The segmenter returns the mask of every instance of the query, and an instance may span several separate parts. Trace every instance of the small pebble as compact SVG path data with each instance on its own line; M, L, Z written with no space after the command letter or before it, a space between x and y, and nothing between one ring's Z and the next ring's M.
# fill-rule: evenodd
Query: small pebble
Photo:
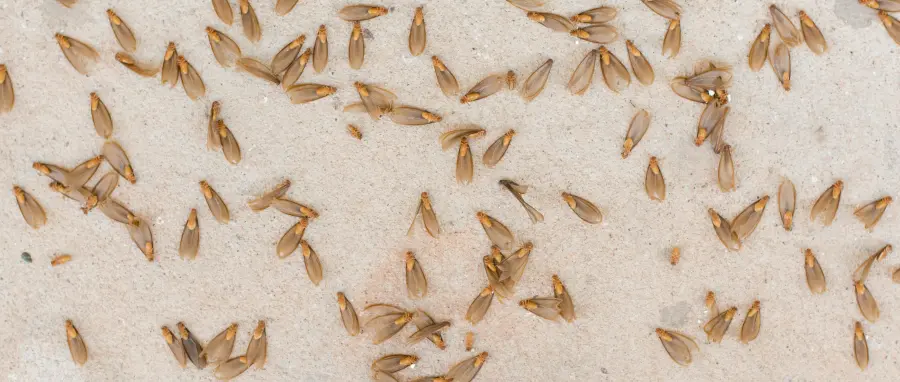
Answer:
M32 263L32 259L31 255L27 252L23 252L21 255L22 260L27 263Z

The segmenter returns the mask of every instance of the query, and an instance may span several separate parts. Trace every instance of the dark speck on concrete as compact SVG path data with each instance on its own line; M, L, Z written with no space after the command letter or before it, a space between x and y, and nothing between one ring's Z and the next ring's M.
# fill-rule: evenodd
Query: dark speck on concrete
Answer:
M21 255L22 260L26 262L27 263L32 263L32 259L31 255L27 252L23 252Z
M374 35L372 33L369 29L363 29L363 35L364 39L366 39L370 40L374 39Z
M607 369L603 368L601 368L601 372L604 374L608 374L608 373Z

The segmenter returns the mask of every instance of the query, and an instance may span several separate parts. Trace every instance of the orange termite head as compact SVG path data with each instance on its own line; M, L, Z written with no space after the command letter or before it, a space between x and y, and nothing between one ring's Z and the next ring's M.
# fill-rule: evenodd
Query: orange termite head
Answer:
M68 41L67 37L59 33L55 33L55 38L60 46L65 49L67 49L71 47L71 45Z
M377 6L375 7L370 7L368 10L368 14L378 16L384 15L388 13L388 9L384 7ZM417 9L417 13L421 11L421 7Z
M420 25L424 22L423 7L419 7L415 9L414 21L416 25Z
M317 38L323 42L325 42L327 38L327 30L325 24L321 25L320 26L317 31Z
M254 339L258 339L262 336L265 331L266 326L265 321L261 320L259 320L257 326L254 331L253 336Z
M432 56L432 58L431 58L433 66L442 71L446 71L447 70L442 61L436 56Z
M537 22L544 22L545 18L543 14L536 12L527 12L527 17L531 20Z

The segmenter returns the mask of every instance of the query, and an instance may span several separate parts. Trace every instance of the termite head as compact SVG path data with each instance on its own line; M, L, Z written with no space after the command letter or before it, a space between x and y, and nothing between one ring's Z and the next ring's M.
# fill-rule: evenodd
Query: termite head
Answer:
M527 12L527 16L530 20L541 23L545 21L545 17L540 13L536 12Z

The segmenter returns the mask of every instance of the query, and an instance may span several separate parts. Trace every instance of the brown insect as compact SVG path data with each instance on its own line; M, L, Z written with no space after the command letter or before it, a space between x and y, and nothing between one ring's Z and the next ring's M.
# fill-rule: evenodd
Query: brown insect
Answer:
M623 146L622 157L623 159L628 157L634 147L638 144L649 129L650 120L650 116L647 111L642 109L637 112L633 117L629 126Z
M670 21L665 34L662 49L662 53L670 58L675 58L680 51L682 37L680 20L674 19Z
M807 248L804 252L804 267L807 284L811 292L815 294L820 294L825 292L827 286L825 277L823 271L812 251Z
M657 328L656 333L661 342L671 359L680 365L687 366L691 364L692 360L692 351L699 351L699 347L692 338L677 332L664 330L666 329Z
M253 42L258 42L261 37L261 28L258 19L254 10L250 4L249 0L239 0L239 8L243 32L247 39Z
M534 10L544 5L544 0L507 0L507 3L516 7L523 10L528 11Z
M455 96L459 91L459 85L454 75L437 56L432 56L432 62L435 72L437 82L443 93L447 96Z
M485 152L483 156L483 164L488 167L491 168L495 167L504 156L511 142L511 140L516 134L516 130L510 129L502 136L497 139Z
M756 339L759 335L761 323L760 302L756 300L748 311L741 328L740 337L741 342L748 343Z
M504 259L497 267L499 271L499 280L508 290L512 291L523 275L533 249L533 244L527 241L523 246L514 253Z
M603 7L594 8L581 12L570 18L571 21L579 23L592 24L600 24L609 22L616 18L617 12L615 8L603 6Z
M312 219L316 218L319 216L318 212L311 208L291 200L285 199L277 196L271 203L271 206L280 212L287 215L302 218L304 217Z
M411 234L417 218L420 214L422 218L423 227L428 234L436 239L440 234L440 226L435 213L429 196L427 192L422 192L420 195L420 200L415 213L411 224L408 230L407 235Z
M811 51L816 54L819 55L823 53L828 49L826 40L818 27L810 17L805 13L807 12L801 10L799 13L801 32L804 40Z
M168 327L164 326L161 329L162 334L167 345L171 351L176 360L182 368L186 367L187 357L183 344L181 339L175 336L171 330Z
M467 137L461 138L456 163L456 169L455 173L457 182L461 184L470 184L472 181L474 169L472 155Z
M880 316L880 311L877 302L863 281L856 281L854 284L854 288L857 302L860 313L870 322L876 322Z
M498 182L499 184L512 194L519 202L521 206L525 209L530 218L533 223L542 222L544 218L542 214L524 200L523 195L527 193L529 186L521 185L511 180L503 179Z
M474 325L481 321L489 308L493 299L494 291L489 285L481 291L477 297L473 300L468 309L465 316L465 319Z
M704 325L703 330L707 333L709 342L719 343L727 331L736 313L737 308L732 307L713 318Z
M609 89L617 93L623 90L629 86L631 82L630 75L628 71L618 58L609 51L605 46L601 46L598 50L600 57L600 66L603 77L606 84Z
M424 298L428 291L427 279L421 265L412 252L408 251L405 255L405 272L406 284L408 295L411 299L417 299Z
M367 5L349 5L341 9L338 13L340 18L346 21L360 21L369 20L376 17L388 14L388 9L383 7Z
M279 258L285 258L293 253L300 244L302 240L305 230L308 226L308 218L302 218L287 231L282 236L276 246L276 253Z
M626 47L628 51L629 62L636 78L644 85L649 85L654 82L655 76L653 69L649 62L639 49L634 44L631 40L626 40Z
M282 181L272 189L265 192L258 198L248 201L248 205L252 211L257 212L267 209L268 207L272 205L276 198L280 198L285 195L292 184L290 180L286 179Z
M103 156L113 169L132 184L136 183L136 178L133 170L127 155L125 152L115 141L109 140L103 145L102 152Z
M561 194L563 199L576 215L584 221L591 224L597 224L601 223L603 218L602 213L599 208L591 202L578 196L564 192Z
M877 225L883 215L885 210L893 201L892 197L886 196L865 205L857 209L854 214L865 226L866 229L871 230Z
M132 240L141 251L148 261L154 261L154 247L152 234L149 223L145 220L129 214L130 221L127 224L127 229Z
M713 208L708 209L708 213L711 219L715 232L722 243L727 249L734 251L740 250L742 246L740 239L733 229L731 223L714 210Z
M250 364L255 365L257 369L261 369L264 366L267 359L267 341L266 326L264 321L260 320L257 326L252 333L250 342L249 343L245 355L247 358L247 363Z
M462 361L453 366L445 375L446 380L457 381L471 381L475 378L486 361L488 354L487 352L483 352L475 356Z
M91 67L99 58L99 54L94 48L87 44L78 40L62 34L56 33L55 38L62 52L71 65L80 73L88 76L88 72Z
M199 182L201 191L213 216L221 223L226 224L230 221L230 215L228 207L216 191L204 180Z
M715 293L712 291L708 291L704 301L707 311L708 318L711 319L714 317L719 315L718 307L716 301Z
M237 324L233 323L224 330L214 337L200 353L200 357L206 357L208 363L221 363L225 362L230 358L234 345L237 329Z
M778 7L773 4L769 8L770 14L773 20L773 24L781 39L788 47L793 47L799 44L802 40L801 32L795 27L788 16L781 11Z
M246 355L236 357L232 358L221 364L215 369L214 374L215 377L220 380L229 380L237 377L249 368L250 364Z
M159 71L159 67L148 67L140 64L130 55L126 53L122 52L118 52L115 56L116 60L128 69L137 74L143 77L152 77L156 75Z
M828 226L833 222L840 204L840 200L843 187L843 182L839 179L823 193L817 200L812 207L810 214L810 220L814 221L821 216L823 224Z
M853 343L854 357L857 364L861 370L865 370L867 368L869 361L869 354L867 342L861 323L856 320L854 328Z
M886 13L885 11L879 11L878 16L882 23L885 29L891 38L900 46L900 21Z
M13 192L18 206L25 222L34 229L37 229L46 224L47 219L44 211L40 204L35 198L18 186L13 186Z
M179 246L179 256L184 259L192 260L196 258L199 248L200 235L196 209L192 208L183 230Z
M786 231L791 231L792 229L793 219L796 206L796 190L793 183L789 179L784 178L779 186L778 193L779 213L782 219L783 225Z
M425 48L427 37L426 28L424 20L423 7L417 7L414 16L410 29L408 44L410 53L414 56L418 56L422 54Z
M547 297L538 297L536 296L530 299L520 300L519 305L530 312L542 318L552 321L556 321L560 316L560 299Z
M571 30L570 35L581 39L587 41L600 44L606 44L614 42L618 37L618 32L616 28L610 25L602 24L597 24Z
M552 275L552 284L554 293L554 297L560 301L559 306L559 313L567 322L573 322L576 318L574 304L566 288L557 275Z
M338 90L334 87L320 84L309 83L307 84L296 84L289 87L286 91L290 98L292 103L297 104L302 104L315 101L329 96L334 94Z
M212 4L215 12L221 21L230 26L233 22L233 12L230 4L228 0L212 0Z
M358 317L355 310L343 292L337 292L337 299L340 312L341 320L346 331L352 336L358 335L360 331Z
M304 265L309 279L314 285L318 285L323 277L323 272L320 260L317 254L305 240L301 240L300 245L304 260Z
M69 262L72 258L72 256L67 254L61 254L63 255L58 255L54 257L51 261L51 266L55 267Z
M775 46L773 54L769 58L770 64L774 72L781 83L784 90L788 92L791 88L791 67L790 52L786 44L780 43Z
M206 89L204 84L199 74L189 62L182 56L178 56L177 62L178 68L178 75L181 80L183 88L188 97L194 100L205 95Z
M301 77L312 54L311 48L307 48L304 52L291 62L284 72L281 79L281 87L286 91Z
M350 66L354 69L358 69L362 67L364 61L365 51L365 42L362 33L361 25L359 21L354 21L353 25L348 46L349 46L348 53Z
M161 83L163 84L170 83L172 87L176 86L180 76L180 69L177 62L178 54L174 42L169 42L165 51L163 61L161 68Z
M568 19L562 16L553 13L537 12L527 12L526 16L531 20L540 24L556 32L565 32L567 33L575 29L574 24Z
M374 361L371 366L371 369L388 373L395 373L414 365L418 362L419 358L415 355L397 354L390 354L382 357Z
M896 12L900 11L900 1L896 0L860 0L857 2L873 9L877 9L884 12Z
M679 20L682 11L679 5L673 0L641 0L649 9L661 16L673 20Z
M754 71L759 71L767 59L770 41L771 28L771 24L766 24L762 29L752 44L748 56L749 67Z
M277 85L280 84L280 80L270 68L258 60L248 57L241 57L236 62L238 68L243 71L253 76L267 81Z
M464 137L470 139L479 138L485 135L485 130L477 125L463 125L459 128L442 133L439 139L443 150L445 151L456 144L458 142Z
M461 97L460 102L464 104L472 102L486 98L498 92L504 88L507 83L507 76L504 74L492 74L479 82L465 93L464 97Z
M219 64L224 67L231 67L234 62L242 57L242 52L239 46L227 35L211 27L207 27L206 31L212 53Z
M747 207L731 221L732 231L737 235L738 239L742 241L746 239L756 228L760 222L770 196L766 195L764 196Z
M658 160L655 156L651 156L645 177L645 189L651 200L664 201L666 196L666 188L665 181L659 166Z
M122 48L128 52L134 52L137 47L137 41L130 27L111 9L107 9L106 11L110 24L112 30L118 42Z
M876 260L882 261L886 256L892 252L892 245L888 244L870 256L859 266L855 270L852 275L853 281L865 282L868 276L870 270L872 266Z
M102 177L95 184L93 188L90 192L96 197L97 204L104 203L111 195L117 186L118 184L119 175L114 172L109 172ZM91 209L88 209L83 211L86 213ZM85 206L91 208L95 206Z
M356 82L354 85L360 98L362 104L366 111L373 120L378 120L384 113L390 109L397 96L392 92L386 89L373 85Z
M270 65L271 72L275 74L280 74L286 70L294 61L300 52L306 39L306 35L299 35L298 37L292 40L281 49L273 58Z
M187 358L199 369L204 369L207 365L207 360L205 355L203 353L203 347L200 343L192 334L183 322L178 322L177 326Z
M82 337L74 325L71 320L67 320L65 324L67 342L72 359L79 366L85 364L88 358L88 350Z
M544 89L549 78L553 64L553 59L548 59L542 64L531 74L528 77L523 84L520 94L523 99L527 102L531 101L539 95Z
M6 64L0 64L0 114L8 113L12 110L15 102L15 97L13 85Z
M283 16L287 14L295 7L299 0L277 0L275 7L275 11L279 16Z
M475 336L473 332L470 331L466 333L464 344L466 352L467 351L471 351L474 347L475 340Z
M385 111L391 121L399 125L418 126L430 124L442 121L441 116L427 110L410 106L398 105L396 106L389 106Z
M491 241L502 249L510 249L514 240L514 235L504 224L483 212L479 211L476 215L477 219L481 224L486 234Z
M599 51L595 49L591 49L585 56L576 68L571 77L567 85L567 89L573 94L578 95L582 95L589 89L592 82L597 61L599 57Z
M435 346L441 350L446 349L446 344L441 333L442 330L450 326L450 322L437 322L426 312L422 310L418 310L414 316L413 323L416 326L417 330L407 341L407 343L412 343L417 342L424 338L428 338Z
M317 31L315 43L314 44L312 53L313 57L313 67L316 73L320 73L326 67L328 60L328 53L327 30L325 25L320 25Z

